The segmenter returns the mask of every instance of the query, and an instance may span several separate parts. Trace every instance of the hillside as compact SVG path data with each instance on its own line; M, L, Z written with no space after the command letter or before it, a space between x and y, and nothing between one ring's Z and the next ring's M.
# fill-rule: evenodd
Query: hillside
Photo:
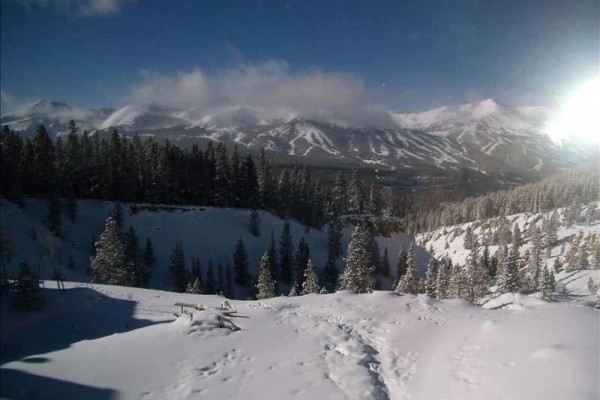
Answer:
M68 283L65 295L53 289L53 282L46 282L46 307L37 314L16 314L2 302L2 393L9 398L54 399L73 397L91 399L187 399L200 398L223 399L439 399L593 399L598 397L599 314L596 310L568 303L549 303L527 296L504 308L486 309L458 300L433 300L424 296L398 295L388 292L359 295L343 292L333 294L275 298L264 301L230 301L237 314L230 320L242 329L236 332L226 328L217 308L176 318L174 303L180 301L218 307L224 299L216 296L201 296L122 287ZM39 329L46 331L43 339L34 333Z
M192 257L199 257L205 272L211 258L214 265L231 263L235 245L239 238L243 239L249 258L250 273L255 275L261 257L268 248L272 233L278 243L284 221L270 213L261 210L261 233L259 237L252 236L247 227L251 210L188 206L176 207L137 206L138 210L135 214L131 213L130 205L125 203L123 226L125 230L131 225L136 229L141 245L150 237L155 248L156 266L151 285L155 288L170 289L169 258L177 241L182 243L188 267ZM14 250L9 274L16 274L18 263L27 258L32 265L41 265L42 276L49 280L52 276L52 271L49 252L43 248L54 248L62 266L71 255L75 263L75 270L64 270L68 280L89 281L90 252L93 242L97 241L104 228L104 221L113 208L113 203L94 200L79 200L79 215L76 223L72 223L63 209L63 238L54 237L43 224L47 214L46 202L38 199L27 199L23 209L3 199L0 208L2 222L0 231L12 242ZM294 247L303 236L309 244L311 259L319 272L324 267L327 256L327 231L307 227L291 219L290 224ZM396 265L400 249L407 251L414 239L398 231L389 237L375 237L381 252L387 247L391 266ZM423 274L430 256L423 249L417 248L418 264ZM343 229L342 248L346 250L352 228L350 224ZM338 269L342 270L342 263L338 262ZM36 232L34 241L32 230ZM240 289L239 293L243 293L245 289Z

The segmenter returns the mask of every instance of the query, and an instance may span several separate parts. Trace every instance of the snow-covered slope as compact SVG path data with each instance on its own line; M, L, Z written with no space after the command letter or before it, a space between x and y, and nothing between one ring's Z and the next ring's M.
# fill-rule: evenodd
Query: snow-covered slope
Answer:
M214 265L231 263L235 245L239 238L243 240L249 257L250 273L257 272L260 259L269 246L272 232L277 244L285 221L267 212L260 212L261 224L261 233L259 237L252 236L247 227L251 210L207 207L157 207L138 205L138 211L134 214L128 204L123 204L124 210L123 229L134 226L141 245L145 244L146 238L150 238L154 246L156 258L156 265L152 286L158 288L170 288L169 258L176 243L181 241L189 269L192 256L200 258L205 273L210 259ZM1 200L0 215L2 222L0 226L2 234L8 236L14 250L9 270L13 276L19 263L26 258L33 265L41 265L43 276L49 279L53 276L47 249L52 247L63 265L70 255L74 258L75 270L63 270L69 280L89 281L87 270L90 264L90 249L103 231L105 220L113 208L113 203L93 200L79 200L79 215L75 225L63 214L63 238L59 239L49 233L43 224L47 211L45 201L36 199L28 199L23 209L5 200ZM311 258L318 271L326 264L327 250L327 230L312 229L292 220L290 224L294 247L303 236L309 244ZM399 232L387 237L375 237L382 253L387 246L391 266L396 265L400 249L407 251L414 239ZM430 257L422 248L416 248L420 270L423 274ZM342 246L345 252L350 237L352 226L343 229ZM246 289L239 288L236 292L239 298ZM344 267L340 261L338 268ZM392 282L383 282L389 286Z
M600 397L598 360L600 315L597 310L568 303L548 303L521 295L518 306L502 309L484 309L459 300L436 301L423 296L400 296L387 292L357 295L342 291L334 294L276 298L265 301L230 301L237 313L230 320L242 329L234 332L224 327L217 308L175 318L175 301L218 307L224 299L214 296L201 296L122 287L69 283L64 294L52 289L53 282L46 282L46 306L34 313L14 313L6 302L2 302L2 346L1 395L6 398L47 399L290 399L468 400L473 399L594 399Z

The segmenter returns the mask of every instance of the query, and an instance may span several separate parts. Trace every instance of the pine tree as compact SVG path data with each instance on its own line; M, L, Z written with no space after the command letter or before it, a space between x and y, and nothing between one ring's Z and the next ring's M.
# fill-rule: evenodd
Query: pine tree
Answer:
M227 267L225 273L225 284L224 291L225 297L230 298L230 299L234 297L233 284L233 275L231 267L229 263L228 262Z
M406 274L407 268L407 254L405 251L401 250L399 256L396 271L396 277L393 284L393 287L396 288L400 279Z
M452 263L449 257L445 257L442 261L441 265L439 266L438 271L436 282L436 297L440 299L446 299L450 298L450 282L452 267Z
M58 197L54 191L51 191L48 198L47 205L48 212L46 218L46 225L51 232L56 236L60 236L62 231L61 205L60 201Z
M381 261L381 274L386 277L390 277L391 273L387 246L385 246Z
M542 294L542 298L547 301L552 301L552 294L556 289L556 284L553 273L550 272L547 268L543 268L542 279L540 285L540 289Z
M206 294L216 294L216 282L214 270L212 262L212 258L209 258L209 263L208 265L206 278L204 290Z
M350 242L348 246L347 255L345 259L345 268L340 278L340 289L352 291L356 293L371 293L373 288L373 283L371 275L374 269L370 262L370 252L365 231L358 226L356 226L352 234Z
M513 292L514 293L519 291L520 287L519 276L519 272L516 261L514 257L514 253L510 250L507 256L506 256L500 272L499 280L498 284L500 292L503 293Z
M278 262L277 261L277 254L275 244L275 240L273 230L271 233L271 238L268 250L268 253L270 261L271 269L272 267L271 274L272 278L276 283L279 275L277 269ZM277 287L277 282L276 285Z
M196 278L192 281L188 282L185 292L187 293L194 294L202 294L202 290L200 284L200 282L198 278Z
M279 244L279 268L280 280L286 284L291 284L292 280L292 276L293 258L294 247L292 242L292 238L289 221L285 220Z
M437 285L438 267L435 258L431 257L428 264L426 275L425 292L429 297L433 298L437 298Z
M588 259L588 253L585 246L581 245L578 252L577 253L577 257L576 261L577 269L587 269L590 265Z
M261 260L258 279L256 286L257 293L256 297L260 300L275 297L275 283L272 278L271 275L272 266L270 264L270 259L267 251L263 256Z
M40 278L38 273L28 264L27 260L25 260L19 264L19 272L16 281L16 292L13 301L14 306L18 308L27 309L34 308L41 303L40 288Z
M323 273L324 277L324 287L330 293L334 293L338 285L338 271L335 258L334 260L331 254L328 257Z
M316 275L315 269L310 259L309 259L307 263L306 267L304 271L304 281L302 287L301 295L312 294L310 293L318 294L320 291L317 274Z
M590 276L588 281L587 283L588 289L591 294L595 294L597 289L596 285L595 285L593 280L591 276Z
M235 245L235 249L233 257L233 268L234 278L235 282L239 285L245 285L249 281L248 276L248 256L243 241L240 237Z
M261 220L259 215L256 209L253 209L251 212L248 227L249 230L252 235L258 237L260 236L260 226Z
M155 263L155 259L153 247L151 240L147 238L144 252L142 256L142 267L143 267L140 271L139 281L141 287L148 287L153 273Z
M113 204L113 208L110 215L113 219L117 225L118 230L120 231L122 230L123 222L123 208L121 203L120 202L116 202Z
M464 298L466 291L466 281L464 272L463 268L460 264L456 263L452 268L451 272L449 288L450 298Z
M170 266L171 278L174 291L179 292L184 292L187 286L188 280L187 271L185 263L185 259L184 252L181 242L177 242L174 248L170 257Z
M288 295L288 297L294 297L298 296L298 294L296 289L296 285L295 283L291 285L291 289Z
M335 259L339 258L342 254L342 244L341 242L343 225L338 218L333 218L329 223L327 227L328 237L328 251L331 256Z
M593 248L594 253L593 254L591 262L589 268L592 269L599 269L600 267L600 243L596 243L596 244Z
M463 247L469 251L472 247L475 240L475 237L472 231L471 225L467 226L464 238L464 243Z
M553 269L554 273L558 273L563 271L563 266L560 260L560 258L558 255L555 259L553 266Z
M303 286L304 278L304 272L306 268L308 261L310 257L310 252L307 241L302 237L298 245L294 259L294 274L297 292L301 292Z
M407 258L407 267L406 272L399 281L395 291L398 293L403 293L416 294L419 292L419 288L418 273L416 265L415 248L414 243L410 246Z
M92 275L91 279L92 283L98 283L118 285L133 286L135 283L135 273L133 264L126 261L125 246L123 245L116 221L111 217L106 219L105 229L95 247L96 254L91 260L91 271Z
M143 283L144 277L144 270L143 265L140 261L140 251L139 247L138 240L135 229L131 225L127 232L123 236L125 247L126 262L133 264L134 269L136 278L136 286L141 287Z
M217 265L217 276L216 283L215 292L220 295L224 294L225 286L225 279L224 270L223 266L221 262Z

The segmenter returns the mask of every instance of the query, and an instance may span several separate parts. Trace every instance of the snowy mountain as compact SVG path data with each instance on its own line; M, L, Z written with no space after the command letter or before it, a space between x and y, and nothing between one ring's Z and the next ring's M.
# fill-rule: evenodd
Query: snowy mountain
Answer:
M303 118L283 113L279 118L266 118L261 110L248 108L171 110L156 106L129 105L117 110L88 111L74 108L63 103L39 102L21 111L2 117L0 123L13 129L31 131L40 123L45 123L53 133L65 132L68 119L73 118L85 129L104 131L114 128L125 134L139 133L168 138L184 147L194 142L210 140L223 142L228 145L241 145L256 153L263 147L285 160L302 158L302 164L326 166L354 166L388 171L392 174L424 178L447 177L465 177L465 170L472 179L510 179L525 180L537 177L590 157L594 150L574 146L562 147L553 143L545 133L545 128L552 112L540 107L511 108L489 99L481 102L452 107L443 107L420 113L405 114L389 113L396 126L382 128L350 126L339 121L324 121Z
M114 110L112 109L88 110L74 107L62 102L40 100L33 103L22 106L0 117L0 125L5 126L17 131L23 131L29 134L33 134L39 125L43 123L52 133L59 134L68 132L68 124L70 120L75 120L82 130L93 130L100 126L103 122Z

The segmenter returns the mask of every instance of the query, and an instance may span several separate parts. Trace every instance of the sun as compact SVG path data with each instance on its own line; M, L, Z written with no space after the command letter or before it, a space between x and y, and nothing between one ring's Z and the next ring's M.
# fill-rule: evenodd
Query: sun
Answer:
M548 127L548 133L554 142L559 143L569 139L590 142L600 141L600 76L591 81L584 84L579 87L567 98L565 102L559 110L558 114Z

